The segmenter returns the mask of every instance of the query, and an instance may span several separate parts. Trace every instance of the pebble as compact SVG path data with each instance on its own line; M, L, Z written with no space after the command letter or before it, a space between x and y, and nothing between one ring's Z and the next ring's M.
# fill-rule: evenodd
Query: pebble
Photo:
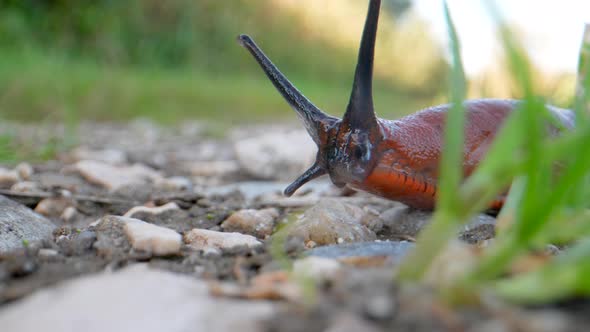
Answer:
M376 239L376 234L362 224L365 213L362 209L355 205L346 203L338 199L322 199L319 203L305 211L302 217L289 226L288 237L302 239L304 243L312 241L319 246L338 243L371 241Z
M432 221L433 212L413 209L403 205L390 208L384 211L379 215L379 219L383 222L383 226L388 229L391 235L400 236L408 236L413 238L417 236L420 231ZM472 244L479 243L495 236L495 218L486 214L478 214L468 223L464 227L458 237L465 241Z
M58 250L43 248L39 250L37 254L39 258L44 260L47 261L56 261L58 260L60 256Z
M371 242L349 243L348 244L330 245L312 249L306 252L306 255L326 258L337 259L352 257L377 257L384 256L393 258L398 260L404 257L409 251L415 247L414 243L406 241L373 241Z
M124 230L125 218L117 216L108 215L99 219L90 225L91 229L95 231L96 235L96 240L93 244L93 246L97 251L98 256L110 259L127 254L131 248L131 244Z
M0 195L0 254L21 248L33 242L52 238L52 231L56 226L44 217L36 213L27 207Z
M234 145L234 150L238 161L241 167L252 176L263 179L272 179L291 180L298 176L314 162L317 150L317 148L312 140L304 130L296 130L288 132L271 132L255 137L239 139Z
M0 188L9 188L20 180L20 178L18 174L15 170L11 170L4 168L0 167Z
M252 235L253 236L264 239L272 234L274 228L275 222L279 215L279 211L274 208L270 208L259 210L251 209L245 209L232 213L221 225L222 229L227 232L235 232Z
M86 187L86 181L78 176L70 176L60 173L45 172L41 172L38 176L39 184L42 188L59 189L64 189L69 190L73 192L79 192L80 188Z
M131 218L120 217L120 220L125 223L124 228L126 234L133 248L133 249L148 252L155 256L165 256L179 253L182 242L182 238L180 234L170 229L150 224L140 220Z
M27 193L39 191L39 185L37 182L27 181L21 181L14 184L10 187L10 190L14 192L25 193Z
M18 175L21 181L22 180L29 180L33 174L34 173L34 169L33 168L30 164L26 163L22 162L24 163L19 163L14 169Z
M75 236L72 242L73 248L75 253L79 254L83 253L88 250L92 248L94 243L97 239L96 232L89 230L83 230Z
M60 218L64 221L68 223L72 223L79 215L79 214L76 208L72 206L69 206L65 208L60 216Z
M131 166L114 166L103 162L90 160L81 160L69 169L80 174L84 179L93 184L101 186L112 191L114 191L120 188L131 185L151 183L162 179L162 175L158 172L151 168L142 164L135 164Z
M316 256L307 257L295 260L293 264L293 271L295 275L320 281L333 279L341 270L341 265L338 261L334 259Z
M14 185L22 181L29 180L32 175L34 171L31 165L27 163L20 163L13 169L9 169L0 167L0 188L9 188Z
M194 229L184 234L184 242L193 249L205 251L210 250L218 250L222 251L235 250L241 248L255 249L256 248L262 247L262 243L253 236L234 232L231 233L206 230L202 229Z
M240 168L239 164L233 160L227 160L222 161L195 161L188 164L184 167L191 175L195 176L199 176L214 177L212 176L222 177L237 173Z
M142 264L125 268L115 273L102 273L68 280L50 288L41 290L24 299L4 308L0 313L0 325L3 331L15 331L26 332L49 331L73 332L82 330L90 332L100 332L105 331L118 332L131 331L154 332L164 331L175 332L189 331L250 332L261 331L263 321L271 318L277 311L276 303L268 301L247 301L213 297L209 295L209 288L206 282L174 273L151 269ZM23 317L34 317L34 319L23 319Z
M179 210L181 208L174 202L170 202L168 203L157 207L137 206L132 208L122 216L132 218L137 214L142 213L147 213L153 215L157 215L163 213L167 211L175 210Z
M383 222L384 227L388 228L391 233L398 236L406 236L415 237L422 228L429 224L432 217L432 212L412 209L404 205L400 205L386 210L381 213L379 217Z
M193 189L193 183L189 178L178 176L167 178L159 178L155 179L155 186L161 189L171 191L187 191Z
M36 212L47 217L58 217L62 215L67 208L73 207L74 203L70 198L64 197L51 197L43 199L39 202L35 208L35 212Z

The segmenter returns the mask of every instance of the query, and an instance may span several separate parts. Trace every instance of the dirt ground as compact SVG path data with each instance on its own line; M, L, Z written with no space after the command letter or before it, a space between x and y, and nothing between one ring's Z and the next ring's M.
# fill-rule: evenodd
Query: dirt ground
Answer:
M53 160L42 161L26 160L24 166L4 165L4 178L0 172L0 194L42 215L54 225L51 235L39 241L23 241L22 247L0 252L0 316L42 290L51 289L80 277L118 271L138 264L207 282L212 297L241 301L271 301L274 313L262 320L259 330L272 331L581 331L590 326L588 301L582 300L539 307L523 307L509 304L491 296L483 296L478 304L456 307L442 302L429 287L399 287L394 278L395 267L412 247L417 232L428 223L430 213L408 209L399 203L378 199L366 194L337 189L324 180L305 187L292 199L285 199L280 192L308 163L307 152L297 152L295 157L271 154L268 158L296 164L293 170L277 162L276 167L258 175L237 152L239 142L247 138L262 138L271 131L285 132L283 127L239 128L220 138L211 138L201 124L186 124L178 128L161 128L144 120L126 125L80 125L77 143ZM127 219L108 218L125 215L161 227L153 232L168 231L183 237L179 248L169 251L168 238L139 243L130 233ZM457 237L466 248L485 244L494 234L494 217L483 215ZM249 235L254 244L242 243L199 246L189 235L196 228L226 235L232 232ZM42 142L59 133L61 128L23 126L18 130L19 140ZM116 171L129 172L117 179L108 179ZM449 264L460 264L463 257L449 257ZM240 219L232 216L242 210L250 210ZM261 142L263 150L272 150L272 144ZM130 209L143 206L148 208L129 214ZM149 168L128 170L133 165ZM293 273L286 273L294 260ZM215 319L223 320L225 313L220 313ZM153 207L172 207L158 211ZM289 228L292 222L301 226ZM309 265L297 264L306 260Z

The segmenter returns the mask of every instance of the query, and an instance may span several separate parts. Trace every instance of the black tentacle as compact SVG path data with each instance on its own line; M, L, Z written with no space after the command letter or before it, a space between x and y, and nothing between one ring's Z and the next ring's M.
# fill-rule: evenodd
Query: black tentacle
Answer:
M326 174L326 170L322 167L316 162L316 163L307 170L299 177L284 190L284 194L287 196L291 196L296 190L306 183L322 175Z
M350 100L343 121L348 127L367 131L376 127L377 121L373 105L372 86L374 52L378 23L381 0L371 0L362 36Z
M306 129L315 142L320 146L319 131L321 128L321 122L328 123L332 123L339 120L337 118L330 116L323 112L307 99L278 69L249 36L245 35L241 35L237 38L241 45L245 47L254 57L264 71L275 87L289 104L297 113L304 123Z

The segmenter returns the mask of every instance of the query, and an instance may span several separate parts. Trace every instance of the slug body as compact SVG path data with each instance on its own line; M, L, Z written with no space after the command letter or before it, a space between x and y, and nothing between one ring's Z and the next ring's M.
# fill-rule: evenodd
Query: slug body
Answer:
M273 84L302 120L308 132L318 147L316 162L303 174L285 189L285 194L289 196L305 183L327 173L335 185L341 187L345 185L390 199L400 201L415 208L426 209L434 208L436 198L439 162L441 157L445 117L450 105L441 105L425 109L397 120L386 120L377 118L373 109L372 90L372 79L374 50L381 0L370 0L369 9L364 28L350 100L342 120L321 111L299 92L262 52L250 37L242 35L237 39L254 57ZM464 153L464 176L471 174L485 155L496 134L509 114L518 107L518 100L482 99L464 102L466 114ZM574 127L574 116L572 111L546 106L565 127ZM493 209L500 209L504 201L500 198L489 206Z

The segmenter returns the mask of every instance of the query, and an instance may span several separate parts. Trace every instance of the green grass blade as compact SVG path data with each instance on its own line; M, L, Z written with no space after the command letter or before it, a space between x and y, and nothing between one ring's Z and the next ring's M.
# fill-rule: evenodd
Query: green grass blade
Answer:
M431 225L420 234L417 247L405 261L400 268L398 277L403 280L412 280L421 279L432 261L448 241L454 236L460 219L459 217L462 206L456 196L461 181L463 177L463 169L464 133L465 119L463 102L466 94L466 80L461 58L459 40L446 2L444 2L444 10L448 31L452 61L450 98L452 104L446 119L442 160L440 166L440 178L438 194L437 208Z

